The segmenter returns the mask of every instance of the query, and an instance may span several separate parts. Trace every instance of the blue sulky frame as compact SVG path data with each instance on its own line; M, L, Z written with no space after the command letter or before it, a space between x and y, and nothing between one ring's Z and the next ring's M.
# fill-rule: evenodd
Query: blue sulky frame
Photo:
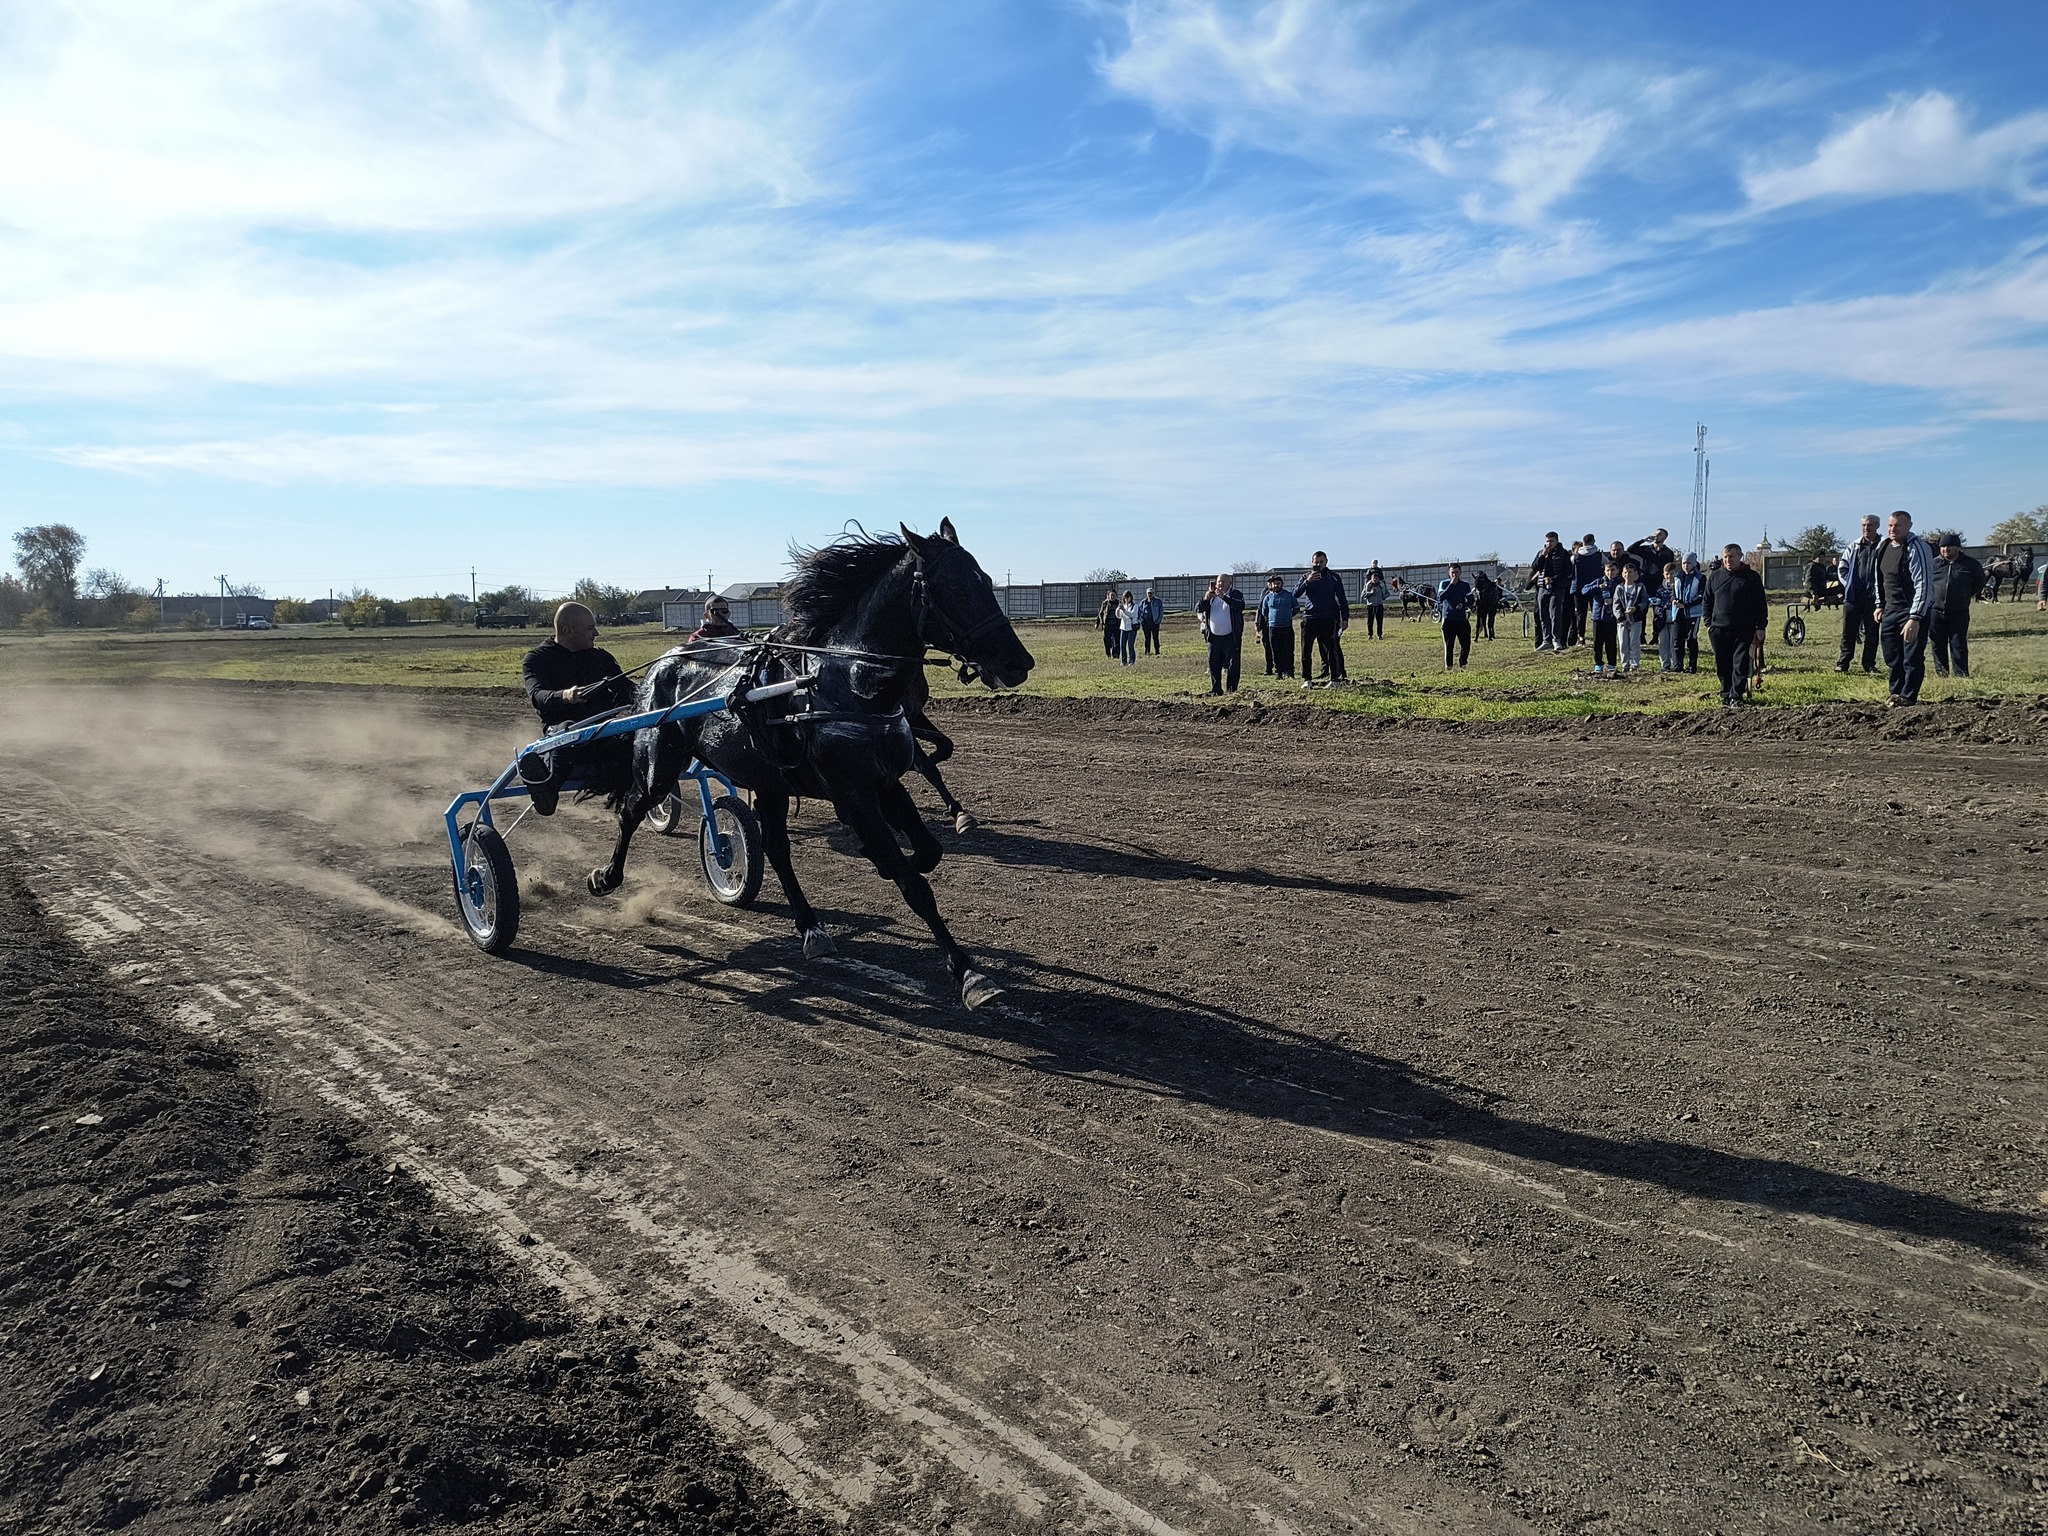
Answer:
M529 796L518 765L525 756L634 734L639 731L721 712L730 707L729 698L717 697L682 702L664 709L601 717L543 737L524 748L488 788L463 792L452 801L444 815L458 907L466 913L484 897L484 875L471 864L469 843L479 827L502 845L492 814L492 802ZM734 785L715 770L694 760L683 774L698 787L703 823L713 841L712 850L720 866L730 867L737 852L714 816L714 802L722 795L734 795ZM744 696L750 704L787 696L809 688L815 679L806 677L753 689ZM465 824L462 812L475 806L475 816ZM472 939L483 942L472 927Z

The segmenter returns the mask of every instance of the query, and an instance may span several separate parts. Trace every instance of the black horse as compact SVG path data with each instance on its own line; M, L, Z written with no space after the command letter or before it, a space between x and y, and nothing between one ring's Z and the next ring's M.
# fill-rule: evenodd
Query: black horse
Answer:
M2029 545L2022 554L2009 553L1986 562L1984 568L1988 584L1984 596L1986 601L1997 602L2006 583L2010 582L2012 600L2017 601L2023 597L2035 566L2035 550Z
M640 687L639 710L661 709L687 699L731 697L734 709L636 733L632 779L610 797L621 827L610 861L590 874L589 888L600 896L619 888L631 839L648 813L675 791L681 771L694 756L754 794L765 854L776 872L808 958L832 953L833 941L799 886L791 861L787 813L795 796L827 800L880 874L893 881L939 943L964 1005L974 1009L1001 990L972 965L942 919L926 876L943 854L900 780L915 763L916 745L907 703L924 688L923 661L928 647L949 653L993 688L1023 684L1036 664L996 602L991 583L946 519L935 536L851 536L803 554L782 599L792 618L765 646L736 642L674 650L655 662ZM739 701L746 689L805 676L814 680L803 699L751 706Z

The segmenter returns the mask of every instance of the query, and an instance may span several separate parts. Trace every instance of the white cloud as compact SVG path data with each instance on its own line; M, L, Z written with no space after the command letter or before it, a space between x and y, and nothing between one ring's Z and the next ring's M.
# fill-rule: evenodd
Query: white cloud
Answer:
M1743 179L1752 207L1770 209L1821 198L1869 198L1976 190L2001 190L2027 201L2043 201L2044 193L2029 182L2030 163L2048 144L2048 112L2029 113L1977 133L1971 131L1958 104L1944 92L1930 91L1912 99L1898 97L1880 109L1835 130L1804 163L1776 168L1753 168Z
M817 100L751 40L637 61L578 9L452 0L87 0L19 16L0 56L0 204L7 225L40 233L132 235L166 226L361 231L438 231L525 225L585 212L747 191L786 200L809 190L807 103Z

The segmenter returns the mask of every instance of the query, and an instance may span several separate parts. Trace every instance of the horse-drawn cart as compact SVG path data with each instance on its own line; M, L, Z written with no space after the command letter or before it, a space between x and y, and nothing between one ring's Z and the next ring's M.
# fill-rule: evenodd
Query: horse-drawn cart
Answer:
M519 883L506 839L526 811L500 832L493 815L493 804L530 796L520 768L524 760L731 709L735 699L718 697L684 701L667 708L636 712L621 710L580 722L539 739L523 749L489 787L459 794L445 812L457 906L468 936L483 952L506 953L516 938L520 914ZM710 893L722 904L745 907L758 895L763 873L762 836L755 813L726 776L694 760L682 776L697 789L699 858ZM648 817L658 831L679 836L687 815L679 792ZM815 679L805 677L751 689L742 700L751 705L791 695L811 687ZM572 780L564 790L580 787Z

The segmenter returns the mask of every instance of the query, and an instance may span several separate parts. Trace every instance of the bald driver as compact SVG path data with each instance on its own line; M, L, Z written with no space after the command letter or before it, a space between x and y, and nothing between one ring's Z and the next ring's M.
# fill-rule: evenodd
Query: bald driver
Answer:
M547 733L632 701L634 690L630 680L620 677L621 666L609 652L597 646L598 628L594 613L584 604L568 602L554 610L554 637L529 651L524 659L523 680L527 695ZM589 762L589 754L616 745L609 742L522 757L521 770L536 814L547 816L554 813L563 783L578 764Z

